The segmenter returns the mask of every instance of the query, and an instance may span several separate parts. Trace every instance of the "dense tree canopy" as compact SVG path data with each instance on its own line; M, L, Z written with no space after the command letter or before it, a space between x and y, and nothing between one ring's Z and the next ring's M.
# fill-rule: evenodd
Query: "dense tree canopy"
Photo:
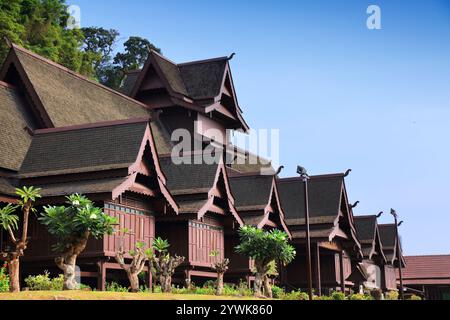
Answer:
M49 206L45 207L39 220L56 239L56 244L52 247L59 255L55 260L56 264L64 273L64 290L71 290L77 289L78 285L75 278L76 266L76 259L85 249L91 235L96 239L100 239L106 234L111 235L114 231L114 227L117 223L117 219L110 216L104 213L101 208L95 207L93 202L84 196L76 194L67 197L67 206Z
M252 259L254 259L256 272L255 273L254 290L256 296L261 296L263 290L265 296L272 298L272 292L268 277L272 262L284 264L285 265L290 263L295 257L296 253L294 247L289 244L289 238L286 233L275 229L268 232L251 226L244 226L239 229L240 244L236 247L236 251Z
M124 44L124 51L113 54L120 33L113 29L108 30L100 27L90 27L79 29L67 28L70 16L67 10L68 7L65 0L0 0L0 65L9 51L5 38L36 53L52 60L74 71L96 80L115 89L119 88L126 73L141 67L147 58L149 47L159 52L161 51L146 39L138 37L130 37Z

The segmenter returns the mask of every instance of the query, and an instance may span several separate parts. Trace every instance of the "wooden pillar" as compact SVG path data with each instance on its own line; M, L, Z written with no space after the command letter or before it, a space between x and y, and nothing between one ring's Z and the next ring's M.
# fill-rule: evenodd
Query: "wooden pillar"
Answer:
M316 244L315 253L315 276L316 292L318 296L322 296L321 277L320 256L320 247L319 243Z
M344 294L345 292L345 283L344 266L344 262L343 251L340 251L339 254L340 272L340 278L341 290Z
M102 291L106 291L106 270L107 272L106 266L104 262L99 262L98 265L98 269L97 286L97 290Z

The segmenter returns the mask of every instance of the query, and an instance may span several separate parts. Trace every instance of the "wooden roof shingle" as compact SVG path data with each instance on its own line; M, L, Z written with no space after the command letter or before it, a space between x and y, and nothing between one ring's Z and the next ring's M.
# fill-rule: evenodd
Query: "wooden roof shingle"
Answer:
M100 170L126 168L135 162L146 130L148 126L148 119L142 119L135 122L116 123L110 125L106 124L99 126L77 128L65 130L41 130L36 133L20 170L20 177L25 178L73 173L90 172Z
M247 210L247 208L260 209L264 209L269 204L271 193L273 180L273 176L261 175L252 175L250 176L247 175L238 177L240 176L230 178L230 186L235 199L235 205L238 210Z
M131 118L142 117L148 116L148 112L144 105L128 97L81 76L59 65L19 47L14 46L14 51L32 85L52 122L55 127L59 127L104 121L123 120Z
M343 189L344 175L335 175L328 177L323 177L317 176L310 179L308 183L308 190L310 218L323 217L331 216L336 217L339 213ZM281 202L287 220L292 219L305 219L305 213L304 183L300 179L294 178L288 179L278 179L278 185Z
M19 170L32 140L31 136L25 128L34 129L33 119L29 117L27 110L28 106L18 91L0 83L0 151L0 168L15 171Z
M406 285L438 284L450 284L450 255L425 255L423 256L405 256L406 266L403 270L403 278Z

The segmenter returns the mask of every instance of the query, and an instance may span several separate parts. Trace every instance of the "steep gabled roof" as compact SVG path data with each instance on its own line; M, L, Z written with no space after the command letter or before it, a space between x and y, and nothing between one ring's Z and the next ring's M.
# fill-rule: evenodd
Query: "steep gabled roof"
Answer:
M383 247L380 236L376 215L368 215L366 216L355 216L354 219L355 223L355 227L358 239L362 246L362 251L365 258L372 259L373 252L377 252L380 257L386 262L386 258L383 251Z
M349 207L344 180L347 174L333 174L317 176L311 176L308 182L308 188L310 224L315 226L311 231L311 238L323 238L329 241L336 237L342 237L355 244L358 249L354 251L358 257L361 253L360 248L360 244L356 236L352 211ZM278 188L286 222L294 239L305 239L305 211L304 182L299 178L278 179ZM341 218L345 221L344 225L340 224Z
M238 211L259 210L264 210L270 202L274 176L254 175L244 175L230 178L230 183L231 189L235 198L235 205Z
M191 163L174 164L171 157L167 156L168 157L160 157L161 167L167 178L167 185L173 195L207 193L214 185L219 166L219 164L207 164L200 160L195 160L194 156Z
M275 223L278 228L284 231L290 236L290 232L285 223L283 210L280 202L275 175L265 175L243 174L230 178L230 186L235 199L235 206L241 216L246 224L256 226L261 228L267 225L270 220Z
M161 167L167 179L167 186L171 193L175 196L175 200L179 206L181 213L190 213L197 214L199 219L208 211L213 211L218 208L214 205L214 200L219 187L219 182L223 182L224 192L224 197L227 202L227 208L235 219L240 225L244 224L235 207L235 200L232 194L226 169L222 160L217 163L209 164L205 162L201 155L191 155L184 158L178 158L177 161L183 160L184 163L178 163L173 161L172 157L166 156L160 158Z
M4 83L0 82L0 156L0 168L14 171L18 171L23 161L31 142L32 138L27 130L31 130L35 128L34 122L27 111L28 105L24 99L17 90Z
M311 218L334 217L338 216L341 203L343 189L344 175L331 175L329 176L319 176L311 177L308 183L309 209ZM286 219L305 219L305 208L304 185L302 181L298 178L289 178L287 179L279 179L278 184L282 206L284 210Z
M127 168L136 161L145 132L148 126L149 118L121 123L103 123L102 125L71 128L67 130L49 129L40 130L36 132L20 171L20 176L24 178L96 171L123 168Z
M87 125L37 130L18 176L25 181L33 180L33 185L42 188L42 195L46 197L53 197L67 195L75 192L87 194L94 193L110 193L113 200L127 191L154 197L161 194L177 214L179 209L166 186L166 178L161 169L151 129L149 125L149 118L143 118L108 122ZM94 180L92 176L85 173L99 173L103 174Z
M396 245L396 235L395 224L380 224L379 227L380 235L382 243L385 248L394 249Z
M227 66L228 61L228 57L221 57L221 58L199 61L181 64L178 65L182 79L189 97L191 97L196 100L199 100L217 97L221 92L223 81Z
M16 45L13 45L0 75L4 79L11 65L15 66L29 94L44 119L47 127L60 127L107 121L121 120L149 116L145 105L118 92L90 80L66 68Z
M380 234L380 238L383 246L383 250L388 261L392 263L396 262L397 258L397 242L398 240L396 234L396 228L395 224L380 224L378 226ZM400 255L403 266L405 263L404 257L402 252L401 243L400 243Z
M162 85L168 92L174 105L179 105L200 112L204 114L213 112L217 112L228 118L240 128L247 131L249 128L242 116L242 111L239 107L235 92L229 65L229 58L224 57L178 64L168 59L155 51L150 51L149 56L142 70L137 78L134 74L123 85L129 87L133 82L133 89L128 90L130 97L137 98L140 89L150 70L155 72ZM222 95L231 107L227 108L222 105ZM223 95L224 91L228 94Z
M354 217L355 221L355 225L359 241L366 241L371 242L375 241L376 234L377 230L377 227L376 216L356 216Z

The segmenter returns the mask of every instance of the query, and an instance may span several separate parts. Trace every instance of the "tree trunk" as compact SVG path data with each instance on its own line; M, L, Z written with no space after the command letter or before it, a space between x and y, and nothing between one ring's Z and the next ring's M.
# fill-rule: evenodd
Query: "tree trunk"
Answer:
M171 282L171 276L160 275L160 281L161 289L163 293L170 293L172 289Z
M127 274L130 284L130 286L131 292L135 293L139 292L139 282L138 273L134 273L130 271L128 271Z
M76 281L76 261L79 254L83 252L86 247L89 238L90 232L86 231L84 235L80 238L76 238L69 249L63 254L59 257L55 259L57 266L63 271L64 275L64 281L63 290L79 290L79 285Z
M224 285L224 273L218 273L217 276L218 276L217 278L216 295L220 296L221 294L222 296Z
M20 263L18 258L13 258L8 264L8 271L10 279L10 292L12 293L16 293L20 292L20 280L19 276L20 270Z
M263 276L258 270L255 274L254 285L254 293L255 297L261 297L263 296L262 292Z
M63 271L64 273L64 283L63 290L76 290L78 289L78 285L76 281L76 263L77 255L72 255L65 258L65 267Z
M272 287L270 283L270 280L268 276L266 274L263 278L264 294L266 297L271 299L273 298Z

